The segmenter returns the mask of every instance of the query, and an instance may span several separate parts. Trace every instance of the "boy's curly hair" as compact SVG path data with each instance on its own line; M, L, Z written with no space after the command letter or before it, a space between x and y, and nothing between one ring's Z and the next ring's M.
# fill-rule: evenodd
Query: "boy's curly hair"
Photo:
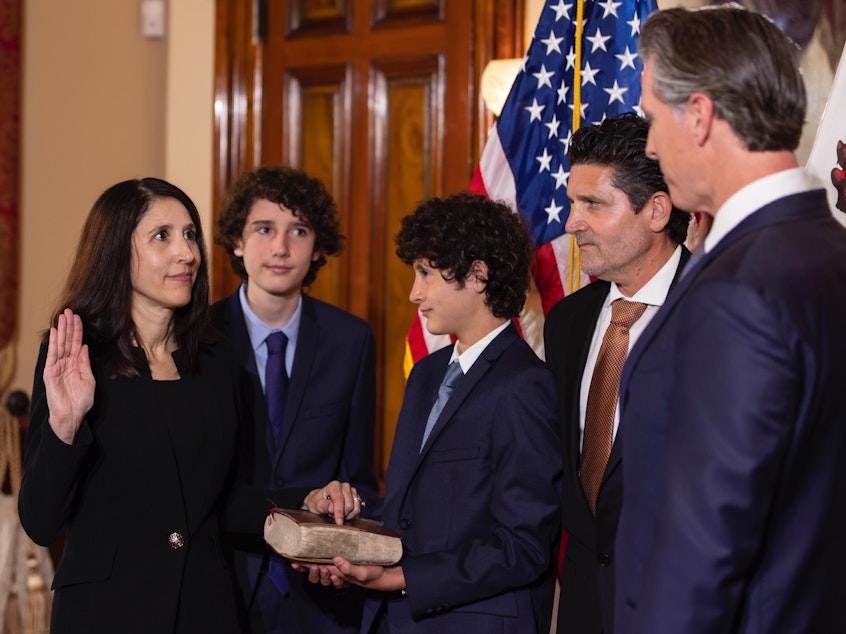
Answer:
M215 242L223 247L228 253L233 270L244 280L248 277L241 257L234 255L237 241L241 239L246 220L254 203L260 200L267 200L284 206L313 229L315 233L314 251L320 255L311 265L302 285L307 288L316 278L317 272L327 261L327 256L338 255L343 248L344 236L340 234L338 212L334 201L323 183L302 171L286 166L266 166L241 174L229 190L223 204L217 223L218 230L215 236Z
M485 302L494 316L505 319L518 317L526 299L530 281L529 273L535 247L522 218L503 203L492 201L483 196L467 193L462 193L443 198L433 198L422 202L412 214L403 218L401 228L395 239L398 257L408 265L417 260L424 260L444 274L445 279L456 282L463 287L475 261L484 261L488 269L485 292Z

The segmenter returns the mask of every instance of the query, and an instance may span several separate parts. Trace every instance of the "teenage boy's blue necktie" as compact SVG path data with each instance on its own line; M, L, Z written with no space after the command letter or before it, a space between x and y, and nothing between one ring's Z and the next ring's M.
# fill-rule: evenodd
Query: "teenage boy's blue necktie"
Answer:
M286 335L282 331L270 333L266 339L268 354L265 369L265 391L269 420L275 445L274 449L278 448L283 422L284 410L288 384L288 377L285 367L285 353L288 340Z
M458 360L451 362L447 369L443 380L439 388L437 399L430 412L425 429L420 449L422 450L440 414L444 408L452 393L454 386L463 373Z
M285 355L288 339L282 331L270 333L266 339L268 354L265 369L265 391L269 420L274 444L273 451L279 448L288 383L288 377L285 365ZM270 553L268 564L268 577L280 593L284 595L288 593L288 586L285 569L287 565L284 559L274 553Z

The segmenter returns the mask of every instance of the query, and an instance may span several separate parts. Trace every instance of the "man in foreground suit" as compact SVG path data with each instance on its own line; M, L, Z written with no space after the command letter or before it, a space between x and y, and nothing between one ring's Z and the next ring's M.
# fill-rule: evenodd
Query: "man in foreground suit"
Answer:
M339 254L342 244L335 203L321 182L289 167L264 167L242 174L230 189L218 222L217 242L227 250L234 270L246 281L234 294L212 306L213 321L234 343L250 386L253 428L242 434L248 448L239 465L243 478L253 485L273 489L319 485L334 480L349 481L366 503L378 500L378 488L373 471L373 442L375 395L375 347L371 329L365 321L303 293L330 256ZM234 550L234 568L252 634L276 632L309 634L358 631L362 599L355 592L331 593L310 584L258 540L240 539ZM279 349L271 345L274 338L287 342ZM278 353L279 368L267 363Z
M620 386L625 490L617 540L616 628L620 633L779 633L844 631L843 602L846 597L846 466L846 399L842 398L846 374L846 232L830 214L824 190L810 190L794 156L803 125L806 98L794 47L772 21L733 5L693 11L677 9L655 12L644 25L639 45L645 63L642 106L651 122L646 154L658 159L676 205L704 211L715 218L700 260L695 253L676 287L629 355Z
M557 450L553 376L519 335L510 319L518 315L526 299L533 244L520 217L506 206L472 194L459 194L425 201L403 221L397 240L399 258L413 266L415 278L410 297L427 317L427 326L433 334L455 334L456 344L429 355L415 365L409 377L394 440L386 480L387 492L380 519L401 535L405 554L396 567L355 566L337 557L333 568L323 568L323 583L347 581L376 590L365 603L362 632L454 634L482 633L523 634L538 631L532 596L549 570L558 530L561 459ZM317 567L311 567L311 579L318 581Z
M572 205L565 228L579 243L583 271L600 279L556 303L545 321L545 348L548 365L555 373L564 471L561 512L566 536L557 622L559 630L588 634L613 633L614 543L622 498L621 447L615 440L619 417L615 399L619 375L612 377L615 388L605 403L597 403L597 383L603 380L605 364L598 361L616 302L646 303L642 315L628 327L629 337L620 361L657 311L690 255L681 244L685 238L690 215L674 208L657 162L644 154L649 125L644 119L632 115L607 119L602 124L581 128L574 134L567 154L571 169L567 192ZM606 453L591 458L594 437L604 438ZM597 461L593 484L580 467Z

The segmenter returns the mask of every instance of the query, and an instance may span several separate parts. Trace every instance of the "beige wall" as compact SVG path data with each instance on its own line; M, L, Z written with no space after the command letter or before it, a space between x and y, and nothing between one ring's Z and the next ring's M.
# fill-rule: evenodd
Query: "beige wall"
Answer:
M75 0L69 3L52 0L25 0L24 5L21 203L20 212L21 269L15 349L16 365L10 388L30 391L40 332L46 327L53 304L65 278L81 227L94 200L104 189L118 181L147 175L166 178L182 187L197 202L207 227L211 194L212 78L214 0L169 0L166 39L145 39L140 32L140 0Z
M213 103L214 15L215 0L170 0L169 5L166 118L165 131L165 178L185 189L199 209L208 241L214 235L211 224L213 125Z

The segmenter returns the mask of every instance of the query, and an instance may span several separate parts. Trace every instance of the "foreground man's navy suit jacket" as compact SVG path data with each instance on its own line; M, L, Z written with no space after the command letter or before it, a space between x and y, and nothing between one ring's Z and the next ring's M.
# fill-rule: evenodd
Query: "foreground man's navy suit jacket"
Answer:
M823 190L784 197L755 212L729 233L683 277L631 351L621 381L624 499L617 539L616 632L657 634L838 632L846 628L843 609L846 590L846 230L831 216Z

